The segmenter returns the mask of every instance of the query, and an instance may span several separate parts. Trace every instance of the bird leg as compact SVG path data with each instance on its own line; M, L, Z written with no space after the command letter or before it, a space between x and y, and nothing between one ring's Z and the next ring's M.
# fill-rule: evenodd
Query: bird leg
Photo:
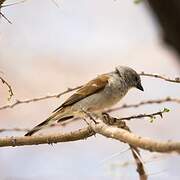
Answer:
M125 122L121 120L119 121L120 120L116 118L109 115L108 113L104 112L102 114L103 119L102 117L104 123L110 125L115 125L119 127L120 128L125 128L126 126Z

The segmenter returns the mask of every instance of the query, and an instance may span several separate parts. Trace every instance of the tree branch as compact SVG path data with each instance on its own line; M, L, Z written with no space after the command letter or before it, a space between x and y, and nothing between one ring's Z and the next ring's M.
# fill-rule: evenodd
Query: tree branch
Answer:
M93 130L97 133L107 137L115 139L125 143L127 143L133 146L153 152L159 152L163 153L174 152L180 153L180 142L170 142L172 141L163 142L150 139L151 138L141 137L139 136L129 132L128 131L121 128L118 128L113 126L109 126L103 123L99 123L99 124L93 126Z
M1 11L2 8L15 5L22 3L23 3L27 0L24 0L17 2L5 5L2 4L7 0L0 0L0 18L2 16L8 23L12 24L12 23Z
M38 135L26 137L12 137L0 138L0 147L15 146L33 145L44 144L51 144L60 142L64 142L75 141L85 139L95 134L93 130L89 127L72 132L63 134L44 135L42 136Z
M123 104L122 106L110 109L105 112L108 113L120 110L120 109L131 108L136 108L144 105L155 104L159 104L163 103L170 102L180 103L180 99L176 98L168 97L161 99L148 100L139 102L140 103L132 104Z
M147 175L144 168L143 162L142 162L140 153L139 149L135 147L130 145L130 148L135 161L137 167L137 171L139 175L139 179L142 180L147 180Z
M13 131L22 132L27 132L31 130L32 129L24 128L20 128L14 127L16 128L0 128L0 133L8 131L12 131L11 132ZM49 125L49 127L55 127L60 125L57 123ZM62 126L64 125L62 124L61 124Z
M1 82L7 86L9 94L8 100L10 100L14 94L11 86L6 80L1 77L0 76L0 80L3 81Z
M140 152L138 148L129 144L130 149L134 158L137 168L137 171L139 175L139 179L142 180L147 180L147 176L144 166L143 161L142 161ZM129 132L131 132L130 128L127 126L125 122L121 121L117 127L127 130ZM110 119L109 118L110 122L112 117L111 116L108 116Z
M15 102L11 104L1 106L0 109L1 110L9 108L12 108L16 106L16 105L29 103L34 102L35 102L52 98L58 98L63 95L67 93L71 92L78 89L83 86L78 86L74 88L69 88L63 92L51 95L49 95L33 98L32 99L20 100L17 99L16 102ZM140 102L139 104L131 105L122 105L125 107L119 107L122 108L137 107L146 104L160 103L169 102L175 102L180 103L180 100L178 99L167 97L167 99L154 100L150 100L146 102ZM167 78L163 76L155 74L150 74L142 72L142 73L139 74L143 76L148 76L156 78L159 78L167 81L176 83L180 83L180 78L178 77L174 79ZM112 111L114 111L113 109Z
M120 118L115 118L116 121L128 120L135 119L143 118L148 117L153 119L157 116L161 116L159 117L163 118L163 113L169 112L169 110L165 108L161 111L159 111L154 113L146 114L142 114L131 116Z
M14 103L6 105L0 107L0 111L1 110L9 108L12 108L16 106L16 105L29 103L34 102L35 102L48 99L53 98L58 98L63 95L78 89L82 86L79 86L74 88L69 88L66 90L60 93L51 95L43 96L30 99L22 100L16 100Z
M61 142L76 141L76 140L85 139L97 133L109 138L112 138L131 145L137 147L147 150L157 152L166 153L171 152L175 152L180 153L180 142L172 142L170 141L164 142L153 140L149 138L143 137L138 136L125 130L124 129L111 126L109 126L101 122L97 124L92 125L92 128L89 127L85 128L72 132L64 134L43 135L43 136L38 135L27 137L12 137L0 138L0 147L13 146L35 145L40 144L49 144Z
M8 129L4 128L1 128L0 131L0 133L8 131L12 131L23 132L27 132L31 129L21 128L6 128Z
M0 18L2 16L5 20L11 24L12 24L10 20L1 12L1 8L3 7L3 3L7 0L0 0Z
M138 75L145 76L152 77L161 79L167 81L175 83L180 83L180 77L176 77L175 79L172 79L165 77L161 75L155 74L151 74L142 72Z

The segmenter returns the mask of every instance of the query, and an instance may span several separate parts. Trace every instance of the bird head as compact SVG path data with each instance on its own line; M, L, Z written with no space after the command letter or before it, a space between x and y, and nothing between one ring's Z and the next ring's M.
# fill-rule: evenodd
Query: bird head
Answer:
M139 74L136 71L129 67L123 66L118 66L115 71L120 77L121 78L125 81L128 87L130 88L134 87L142 91L144 91L143 87L141 83L141 79Z

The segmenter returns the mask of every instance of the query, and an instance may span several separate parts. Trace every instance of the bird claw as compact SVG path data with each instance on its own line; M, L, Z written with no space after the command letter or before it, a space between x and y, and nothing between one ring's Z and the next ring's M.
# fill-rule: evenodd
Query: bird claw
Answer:
M106 124L110 125L114 125L116 123L116 119L112 117L107 113L103 112L102 114L103 118L103 122Z
M102 113L103 118L103 122L108 125L115 125L119 128L125 128L126 127L126 123L124 121L120 120L119 120L116 118L112 117L107 113L103 112L105 113Z

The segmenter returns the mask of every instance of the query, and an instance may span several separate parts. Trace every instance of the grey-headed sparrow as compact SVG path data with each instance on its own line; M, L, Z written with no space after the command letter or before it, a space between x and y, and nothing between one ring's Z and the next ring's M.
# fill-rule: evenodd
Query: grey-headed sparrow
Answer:
M105 109L109 108L115 104L125 96L129 89L135 87L143 91L143 88L141 84L141 80L139 75L132 69L128 67L122 66L117 66L113 72L111 72L97 76L96 78L90 81L83 86L78 90L56 109L54 110L52 115L44 121L38 125L28 132L25 136L30 136L41 129L48 126L52 123L56 121L61 122L72 118L79 117L86 117L85 111L95 113L102 113Z

